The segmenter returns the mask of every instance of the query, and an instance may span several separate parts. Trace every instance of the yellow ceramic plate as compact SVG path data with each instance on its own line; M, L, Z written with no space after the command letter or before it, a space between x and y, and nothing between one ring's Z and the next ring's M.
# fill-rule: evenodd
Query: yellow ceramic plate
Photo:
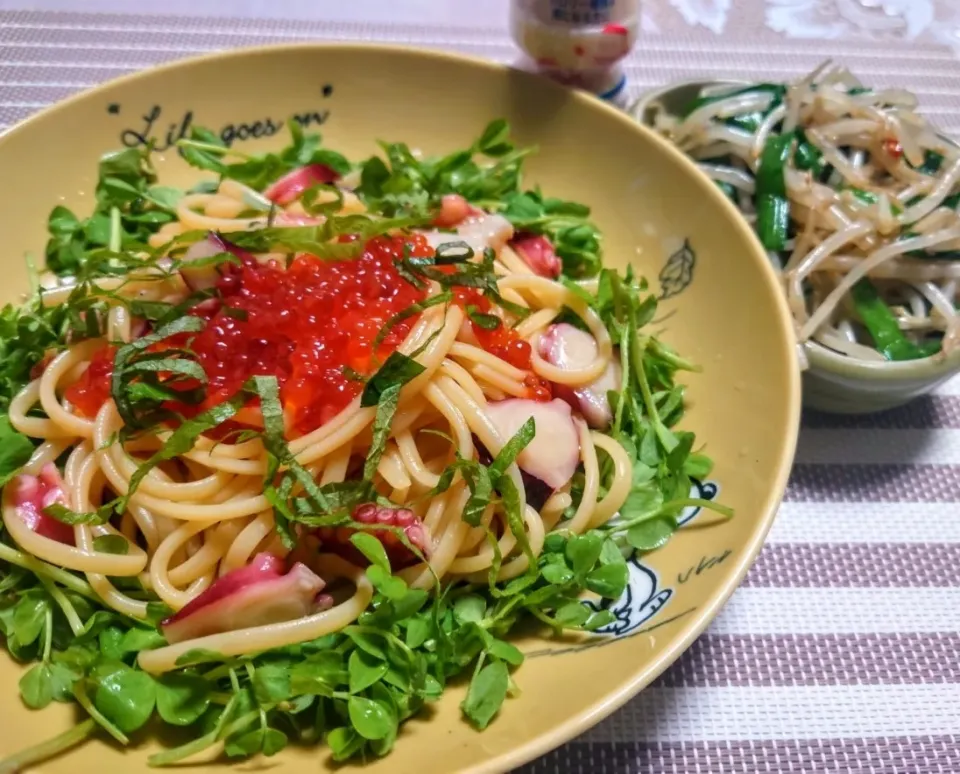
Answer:
M709 527L710 514L698 514L663 548L631 566L631 595L613 607L619 619L613 630L588 642L525 638L518 642L528 658L515 677L522 690L485 732L477 733L458 718L462 688L451 688L442 701L405 726L393 754L364 768L370 772L490 772L510 769L570 739L619 707L674 661L718 612L757 554L785 487L798 427L799 387L789 319L773 273L756 239L723 195L677 151L626 116L586 96L492 64L455 56L387 47L308 45L261 48L203 57L123 78L44 112L0 138L0 165L8 181L0 194L0 232L3 236L3 301L13 301L29 287L23 254L43 254L46 217L56 203L86 212L95 184L97 158L106 151L153 140L161 153L160 180L175 185L192 179L171 146L193 123L211 128L258 151L285 143L284 121L293 116L324 134L326 144L356 159L374 152L377 138L403 142L433 154L463 147L494 117L509 119L519 143L539 145L540 151L529 163L529 180L553 195L588 203L604 234L605 263L621 269L631 263L665 292L660 314L666 340L705 369L687 378L689 409L685 422L717 463L710 481L701 482L700 497L717 497L737 510L734 520ZM21 670L6 655L0 656L1 757L47 738L74 722L74 708L57 705L35 713L22 707L15 685ZM147 753L157 742L140 736L127 751L97 740L42 767L44 772L145 771ZM315 771L328 763L326 750L292 747L280 754L283 771Z

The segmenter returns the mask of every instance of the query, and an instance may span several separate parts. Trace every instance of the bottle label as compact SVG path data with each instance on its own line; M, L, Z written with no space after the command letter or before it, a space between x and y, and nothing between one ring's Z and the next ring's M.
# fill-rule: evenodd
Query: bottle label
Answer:
M638 0L513 0L511 11L511 33L518 46L525 52L537 70L569 85L590 91L606 99L615 100L623 94L625 81L621 62L635 43L638 31Z

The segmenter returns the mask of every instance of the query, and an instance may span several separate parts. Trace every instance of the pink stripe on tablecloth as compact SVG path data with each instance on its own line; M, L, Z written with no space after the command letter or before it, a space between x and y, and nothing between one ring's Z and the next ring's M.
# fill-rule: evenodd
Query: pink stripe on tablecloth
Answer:
M657 680L656 685L664 687L743 687L957 683L960 693L960 632L933 633L834 635L735 635L713 634L707 631Z
M960 429L960 396L926 396L901 407L872 415L846 415L826 414L810 410L804 411L802 423L804 428L819 429Z
M805 543L765 545L744 581L743 586L774 587L941 587L960 586L960 543L839 543L827 544Z
M861 464L827 465L807 463L799 463L794 465L785 496L785 500L833 503L856 502L960 502L960 465L916 464Z
M775 740L686 743L571 743L518 770L518 774L545 774L549 772L623 774L662 772L670 774L849 774L958 774L960 770L960 735L938 735L934 736L909 736L854 739Z
M39 47L19 47L0 44L0 60L7 64L28 64L37 63L58 65L68 68L75 62L90 64L106 63L111 64L122 64L135 69L139 69L163 62L216 49L208 46L184 46L176 50L159 50L147 48L130 48L110 49L105 47L99 49L72 47L55 48Z

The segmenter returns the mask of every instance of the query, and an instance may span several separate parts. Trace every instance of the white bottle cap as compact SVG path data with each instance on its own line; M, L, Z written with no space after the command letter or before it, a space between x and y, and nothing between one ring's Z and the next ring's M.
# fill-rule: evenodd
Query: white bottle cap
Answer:
M525 68L539 72L567 85L589 91L604 99L620 104L625 97L625 75L622 62L636 41L638 26L638 0L513 0L511 11L511 30L514 40L529 58Z

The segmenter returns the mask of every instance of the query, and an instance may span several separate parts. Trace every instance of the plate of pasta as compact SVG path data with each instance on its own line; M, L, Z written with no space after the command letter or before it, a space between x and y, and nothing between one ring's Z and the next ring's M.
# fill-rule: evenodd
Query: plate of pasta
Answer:
M501 771L518 765L587 729L650 682L702 631L745 573L759 549L784 489L796 439L799 391L788 313L762 249L727 201L677 150L611 108L526 74L465 58L386 47L304 45L244 50L183 62L125 78L51 108L0 138L0 161L23 181L3 194L5 306L0 314L0 630L4 643L0 772L226 766L275 756L288 771L361 765L372 770Z

